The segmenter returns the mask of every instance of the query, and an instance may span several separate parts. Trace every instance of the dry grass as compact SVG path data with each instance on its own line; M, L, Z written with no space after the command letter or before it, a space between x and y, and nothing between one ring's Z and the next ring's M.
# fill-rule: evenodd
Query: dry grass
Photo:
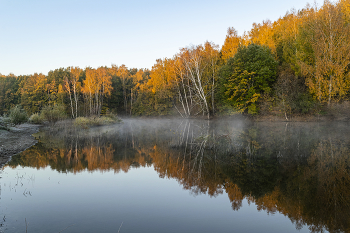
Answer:
M119 118L115 117L111 118L112 117L103 116L101 117L79 117L74 120L74 125L77 127L84 128L88 128L92 126L97 126L108 125L120 122L121 121Z

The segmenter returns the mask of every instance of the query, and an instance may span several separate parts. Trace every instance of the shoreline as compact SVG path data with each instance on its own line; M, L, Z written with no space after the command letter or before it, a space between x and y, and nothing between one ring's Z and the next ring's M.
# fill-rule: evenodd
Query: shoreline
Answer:
M346 122L350 120L350 118L346 116L339 116L319 115L321 116L314 115L288 116L288 120L283 116L266 115L262 115L262 116L253 117L252 120L258 122L265 122L263 121L272 122Z
M41 125L37 125L27 123L12 127L11 126L10 131L0 130L0 169L9 161L10 161L12 156L17 154L25 150L39 142L31 135L38 132Z

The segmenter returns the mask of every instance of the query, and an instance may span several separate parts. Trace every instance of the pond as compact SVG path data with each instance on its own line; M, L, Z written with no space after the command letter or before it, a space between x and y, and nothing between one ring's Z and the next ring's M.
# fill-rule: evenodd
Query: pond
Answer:
M1 170L0 217L0 232L181 232L350 232L350 128L348 123L288 123L250 122L246 120L215 120L211 121L167 119L124 119L123 124L79 130L64 124L55 129L41 131L35 135L39 142L34 146L17 155Z

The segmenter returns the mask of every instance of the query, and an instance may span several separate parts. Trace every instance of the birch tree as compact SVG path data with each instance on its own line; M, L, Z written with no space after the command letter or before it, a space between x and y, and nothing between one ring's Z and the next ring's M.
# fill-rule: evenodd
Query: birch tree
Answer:
M210 105L212 104L211 108L214 109L214 91L215 85L216 65L218 58L218 51L216 46L208 42L206 42L204 46L200 45L181 49L179 53L175 57L175 68L177 76L176 80L176 84L180 104L181 102L183 117L187 118L191 116L195 116L201 113L207 116L208 120L210 117Z
M112 83L111 79L112 79L107 70L108 69L104 67L100 67L96 70L97 74L97 83L98 83L97 87L98 99L96 100L97 104L97 114L100 115L102 110L104 96L107 96L111 94L112 87Z
M207 114L208 118L210 117L209 107L207 99L207 94L204 90L204 86L208 84L207 81L203 79L203 73L205 66L204 60L201 53L203 49L203 46L194 47L189 48L183 48L179 54L177 55L181 62L180 64L183 66L184 73L184 77L187 83L189 90L188 95L192 104L191 105L191 110L195 105L199 108L197 112L193 115L197 115L202 112L204 116Z
M311 93L315 95L319 101L326 101L329 105L332 99L341 99L347 92L350 86L349 74L348 69L350 62L350 25L345 22L345 18L340 6L333 4L329 1L325 1L323 7L318 10L315 6L313 11L308 15L308 20L303 27L301 32L305 43L301 43L299 54L299 64L301 69L301 73L307 77L306 83L309 88Z
M75 118L73 106L72 100L71 85L71 80L69 80L67 76L64 79L64 86L68 94L70 100L70 104L72 116L72 118Z
M82 73L82 69L81 69L78 67L71 67L70 70L71 76L71 80L73 93L75 104L75 117L78 117L78 108L79 94L81 86L81 83L79 82L80 74Z
M96 83L97 78L96 77L96 73L94 69L90 68L86 68L86 79L83 81L84 85L83 89L82 90L85 95L88 96L89 105L89 109L90 115L94 114L95 112L93 108L93 95L95 92L97 85L97 81Z

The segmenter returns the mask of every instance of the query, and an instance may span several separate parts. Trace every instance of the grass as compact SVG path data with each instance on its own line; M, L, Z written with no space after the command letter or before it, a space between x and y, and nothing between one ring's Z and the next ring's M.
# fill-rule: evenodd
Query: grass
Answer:
M77 127L84 128L88 128L92 126L97 126L108 125L120 122L121 120L118 118L114 116L113 117L107 116L104 116L100 117L79 117L74 120L74 125Z

